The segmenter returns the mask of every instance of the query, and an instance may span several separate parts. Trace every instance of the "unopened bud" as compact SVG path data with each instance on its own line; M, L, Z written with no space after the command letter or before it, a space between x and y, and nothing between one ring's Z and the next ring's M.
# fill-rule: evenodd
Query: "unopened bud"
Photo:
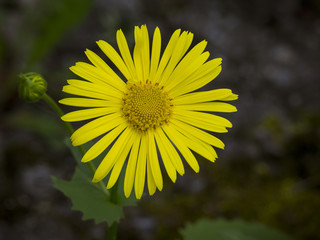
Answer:
M20 79L19 90L20 97L28 101L30 101L34 102L40 100L45 93L46 93L47 87L47 83L41 75L37 73L31 72L22 74L19 75Z

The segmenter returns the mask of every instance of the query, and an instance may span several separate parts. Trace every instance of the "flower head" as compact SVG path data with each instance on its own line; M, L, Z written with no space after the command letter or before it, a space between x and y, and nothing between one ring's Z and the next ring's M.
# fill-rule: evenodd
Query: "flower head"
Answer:
M32 72L21 74L19 75L20 79L19 90L20 97L28 101L34 102L40 100L47 90L47 83L43 77L40 74Z
M93 178L93 182L98 182L110 174L107 188L111 188L116 182L122 169L126 165L124 185L124 190L126 197L130 195L134 186L136 198L141 198L145 183L146 177L150 196L158 189L162 190L163 182L160 160L169 176L174 183L177 177L177 171L181 176L185 172L182 158L186 161L195 172L199 172L199 165L191 150L213 162L218 157L213 147L224 148L223 142L208 132L224 133L233 125L227 120L210 112L236 112L236 107L224 102L237 99L237 95L233 94L230 89L220 89L197 92L195 91L210 82L220 73L222 59L218 58L207 61L210 53L204 52L207 42L203 41L197 44L188 52L193 39L193 34L185 31L181 33L180 29L175 31L161 56L161 37L159 28L155 29L153 36L151 50L147 26L135 27L134 35L135 44L132 56L125 37L121 30L117 30L117 42L120 54L106 42L101 40L96 43L123 75L116 74L98 55L87 49L85 53L92 64L80 62L70 68L73 72L84 80L68 80L68 85L64 86L63 91L67 93L79 96L60 100L60 104L86 108L68 113L61 118L65 121L73 122L93 119L75 131L71 138L74 146L80 145L99 137L97 141L86 153L82 158L83 162L91 161L99 155L109 146L110 149L98 167Z

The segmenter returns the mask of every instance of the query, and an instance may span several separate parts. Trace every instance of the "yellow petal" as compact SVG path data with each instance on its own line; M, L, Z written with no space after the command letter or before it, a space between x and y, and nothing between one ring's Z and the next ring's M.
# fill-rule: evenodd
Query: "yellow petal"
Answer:
M137 73L138 80L144 82L149 79L150 63L150 55L149 36L148 31L146 25L142 25L140 30L140 28L139 27L135 27L135 38L134 59L135 65Z
M124 83L120 81L115 81L112 76L111 76L101 69L89 64L82 62L77 62L75 66L70 67L70 70L79 76L93 83L101 85L106 85L110 88L115 90L119 92L125 91L126 87Z
M137 78L136 81L140 81L144 82L146 79L143 78L143 71L144 73L143 66L142 58L143 50L143 42L141 34L141 29L137 26L136 25L134 33L135 41L135 48L134 46L133 56L136 73Z
M150 80L153 81L155 75L158 68L159 61L160 57L161 47L161 36L160 31L158 27L156 27L153 35L152 50L151 54L150 73Z
M172 119L176 119L196 127L199 128L213 132L222 133L228 132L228 131L225 127L217 125L216 125L213 123L209 123L200 119L190 118L192 117L188 116L175 114L173 116L172 114Z
M168 152L164 146L164 144L159 137L157 132L159 128L156 130L155 131L155 137L159 151L161 155L161 158L163 162L167 173L170 178L173 182L175 182L177 177L176 170L176 169L172 163L172 161L170 155L169 156ZM162 131L161 128L160 131Z
M126 123L123 123L118 126L117 126L109 132L97 142L86 152L81 161L83 162L87 162L92 160L94 159L104 151L119 135L124 129L126 127ZM110 126L107 127L110 128Z
M119 69L126 79L131 79L131 75L126 65L120 56L112 46L108 43L102 40L98 41L97 42L98 45L101 49L116 66Z
M87 91L92 92L96 92L102 94L104 94L108 96L108 99L113 100L120 99L123 97L123 93L116 90L115 89L115 88L108 87L108 85L98 84L94 84L86 81L78 80L73 80L69 79L71 80L67 80L68 84L75 87L76 88Z
M137 79L136 73L134 65L130 51L125 37L121 29L117 31L117 37L116 35L118 47L120 51L122 57L130 73L131 77L126 79Z
M204 142L219 148L224 149L225 146L223 142L219 139L197 128L183 122L179 121L175 119L171 119L171 123L179 128L182 133L186 133L185 132L192 134L193 136L198 138Z
M175 124L175 128L171 128L175 135L179 136L180 140L181 138L186 145L186 146L195 152L207 159L213 162L214 162L217 157L217 155L214 149L208 144L199 139L197 136L194 136L188 132L183 129L180 129L178 125L177 127Z
M123 92L126 88L126 85L120 77L111 69L109 65L102 60L98 55L88 49L85 52L85 53L90 61L98 68L99 68L105 72L109 77L105 79L106 82L111 85L116 86L121 90L123 90Z
M192 169L196 172L199 172L199 165L197 161L192 153L188 148L185 142L183 141L186 139L182 138L179 134L178 135L175 129L167 125L163 125L162 128L166 134L177 148L183 156Z
M221 71L221 63L222 59L221 58L217 58L209 61L205 63L189 76L183 81L181 81L175 87L170 90L170 96L175 97L198 89L204 86L210 82L218 76Z
M159 190L161 191L163 187L163 183L162 176L161 172L158 158L157 153L156 145L155 144L154 133L151 131L153 130L149 130L147 136L148 134L148 155L153 178L156 185Z
M119 108L117 107L108 107L106 108L95 108L80 110L75 111L68 113L61 117L61 118L63 121L72 122L81 121L90 119L103 116L109 114L117 112L119 112Z
M75 65L70 67L69 69L75 74L86 80L87 80L93 83L100 84L104 84L104 79L100 78L100 76L95 75L94 72L95 67L87 63L81 62L77 62Z
M126 159L133 144L137 139L137 135L133 133L131 138L128 138L128 140L122 149L120 155L118 155L117 159L113 168L107 185L107 189L109 189L114 186L114 185L118 179L123 166Z
M203 63L207 60L209 56L209 52L205 52L199 56L194 56L190 62L181 62L177 67L173 73L169 78L167 82L167 84L165 88L166 91L170 91L172 89L176 88L179 83L184 82L189 75L190 75L203 65Z
M137 139L133 144L133 145L128 162L127 166L126 171L124 182L124 190L125 196L128 198L130 196L134 182L135 175L137 162L139 149L141 138L141 136L137 134L136 134Z
M81 145L109 131L115 127L126 121L122 118L120 113L113 113L115 114L110 114L106 116L101 117L91 121L81 127L74 132L71 137L72 144L75 146Z
M160 85L165 85L167 81L167 80L172 73L174 69L185 53L189 47L191 43L190 39L194 38L193 37L193 34L185 32L183 32L179 38L176 45L173 50L172 55L167 66L166 67L161 77L160 81Z
M190 104L195 103L206 102L224 99L225 98L231 95L232 93L230 89L216 89L214 90L206 91L190 93L176 97L172 101L174 105L185 104Z
M205 103L200 103L184 105L179 105L175 106L176 109L187 110L199 111L216 112L236 112L237 110L238 109L234 106L230 104L221 102L207 102Z
M143 49L144 49L142 58L143 62L144 70L144 80L145 80L149 79L150 67L150 49L149 34L146 25L144 25L140 28L142 29L142 33L143 43L144 41Z
M98 99L82 98L65 98L58 101L60 102L58 103L70 106L81 107L109 107L116 106L120 108L121 107L120 103L116 103L112 101L102 100Z
M232 94L220 100L223 101L230 101L237 100L238 99L238 95L236 94Z
M193 119L209 123L209 124L211 123L215 125L231 128L232 127L232 123L228 120L222 117L216 115L200 112L185 110L180 109L176 108L174 111L175 114L179 115L186 116Z
M187 32L187 39L184 45L184 48L181 54L180 58L182 58L185 54L189 48L193 40L194 34L190 32Z
M208 58L209 57L209 53L208 52L204 53L203 52L207 44L207 42L206 41L202 41L190 50L173 71L171 75L168 79L166 84L165 87L167 91L171 89L182 81L188 76L198 69Z
M98 182L105 178L106 176L110 171L114 165L118 157L122 152L127 142L128 142L132 135L132 130L131 132L130 128L126 128L119 137L109 151L96 170L92 181L94 182Z
M153 195L155 192L157 187L155 182L154 177L152 173L151 166L150 158L147 154L147 181L148 185L149 195Z
M157 143L162 143L164 147L164 151L165 149L167 151L167 155L169 156L172 163L175 168L180 175L184 175L185 172L183 164L179 155L176 150L172 144L172 143L167 137L161 129L162 128L158 128L157 130L156 128L155 134L157 138Z
M175 47L179 38L179 37L181 30L179 29L175 31L171 37L163 54L160 61L159 66L154 77L155 78L150 80L154 82L156 83L159 83L161 79L162 74L168 62L171 57L173 50Z
M103 93L89 91L87 90L80 89L74 86L69 85L65 85L62 90L63 92L75 95L80 96L91 98L101 99L110 101L110 96L107 95Z
M146 173L147 153L147 138L145 134L144 133L141 137L141 141L139 153L138 158L137 167L135 176L135 180L134 185L135 183L135 194L137 199L140 199L143 193L145 182Z

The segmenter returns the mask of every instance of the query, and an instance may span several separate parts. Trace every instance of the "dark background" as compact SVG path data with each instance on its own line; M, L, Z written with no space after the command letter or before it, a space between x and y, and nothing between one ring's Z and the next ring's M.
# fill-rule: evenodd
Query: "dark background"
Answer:
M235 104L238 108L238 113L225 115L235 124L228 134L218 135L227 145L224 151L218 150L219 159L213 164L199 157L200 173L195 175L188 167L186 174L173 184L165 174L165 189L151 197L146 196L134 207L126 209L126 218L119 223L119 239L181 239L177 230L202 217L232 219L237 218L264 223L271 227L284 231L297 239L320 239L319 227L320 223L320 114L319 110L320 72L320 0L282 0L278 1L256 0L226 0L222 1L198 0L113 0L109 1L71 0L1 0L0 5L0 207L0 239L16 239L105 239L107 224L95 225L93 221L82 221L80 212L71 211L72 203L61 193L53 188L51 175L69 180L76 165L63 140L67 134L61 122L52 110L42 101L32 104L19 99L17 91L17 76L20 72L36 71L42 74L48 82L48 93L56 100L63 98L61 90L67 79L76 77L67 69L78 61L87 61L84 54L86 47L101 54L95 42L101 38L115 46L116 29L122 28L131 47L133 43L133 30L135 25L147 24L150 35L156 26L160 27L165 44L175 29L180 28L195 33L194 43L207 39L211 58L223 57L223 71L211 85L214 88L230 88L241 97Z

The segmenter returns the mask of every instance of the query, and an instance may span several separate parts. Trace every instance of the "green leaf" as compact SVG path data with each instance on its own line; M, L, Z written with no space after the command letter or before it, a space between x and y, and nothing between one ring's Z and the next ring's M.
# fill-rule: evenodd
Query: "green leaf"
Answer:
M119 178L116 184L117 185L117 189L116 193L114 191L115 188L109 189L112 190L113 195L114 194L117 194L117 196L113 196L117 201L117 202L122 204L123 205L129 205L131 206L136 204L137 200L134 196L134 194L133 194L128 198L127 199L124 195L124 181L125 173L123 169L120 174ZM74 147L71 142L69 138L65 138L65 143L70 150L73 156L76 160L78 164L78 168L80 169L90 177L92 178L91 174L88 167L87 167L85 163L81 162L82 155L77 147ZM109 148L106 149L106 150L95 159L92 161L95 167L97 168L100 163L108 152ZM90 142L83 145L84 148L86 152L93 144L94 143ZM105 185L108 180L109 176L107 176L103 181Z
M237 220L229 221L221 219L217 220L202 219L197 222L193 224L187 224L185 229L179 230L185 240L210 240L214 239L223 240L280 240L291 240L293 239L281 232L270 228L262 224L258 223L252 223L246 222L242 220Z
M66 196L70 198L73 203L72 210L78 210L83 212L83 220L94 219L96 223L99 223L105 221L110 225L114 222L118 222L123 216L123 211L121 205L116 205L110 202L100 190L97 184L92 183L90 178L82 171L77 167L75 173L71 181L67 181L53 177L52 178L55 187L59 190L63 192Z
M72 209L81 211L83 214L83 220L95 219L96 224L105 221L110 225L114 222L118 222L123 216L123 206L131 206L135 204L137 200L132 197L127 199L124 197L122 185L123 185L124 174L122 173L119 178L119 186L118 191L113 191L112 194L116 194L116 198L113 195L113 199L117 199L117 205L109 200L101 190L97 184L92 182L92 176L86 164L80 162L81 158L81 155L78 149L72 146L70 140L66 138L66 144L71 150L74 157L76 158L78 165L72 178L69 182L52 176L55 188L62 192L71 199L73 205ZM103 157L103 155L99 158Z
M81 162L82 156L82 154L80 152L78 147L74 147L71 142L70 138L65 138L65 144L69 149L71 151L72 155L77 162L78 166L79 167L84 171L86 171L89 176L90 172L89 170L85 165L85 164ZM87 149L90 147L86 145L85 148L86 149Z

